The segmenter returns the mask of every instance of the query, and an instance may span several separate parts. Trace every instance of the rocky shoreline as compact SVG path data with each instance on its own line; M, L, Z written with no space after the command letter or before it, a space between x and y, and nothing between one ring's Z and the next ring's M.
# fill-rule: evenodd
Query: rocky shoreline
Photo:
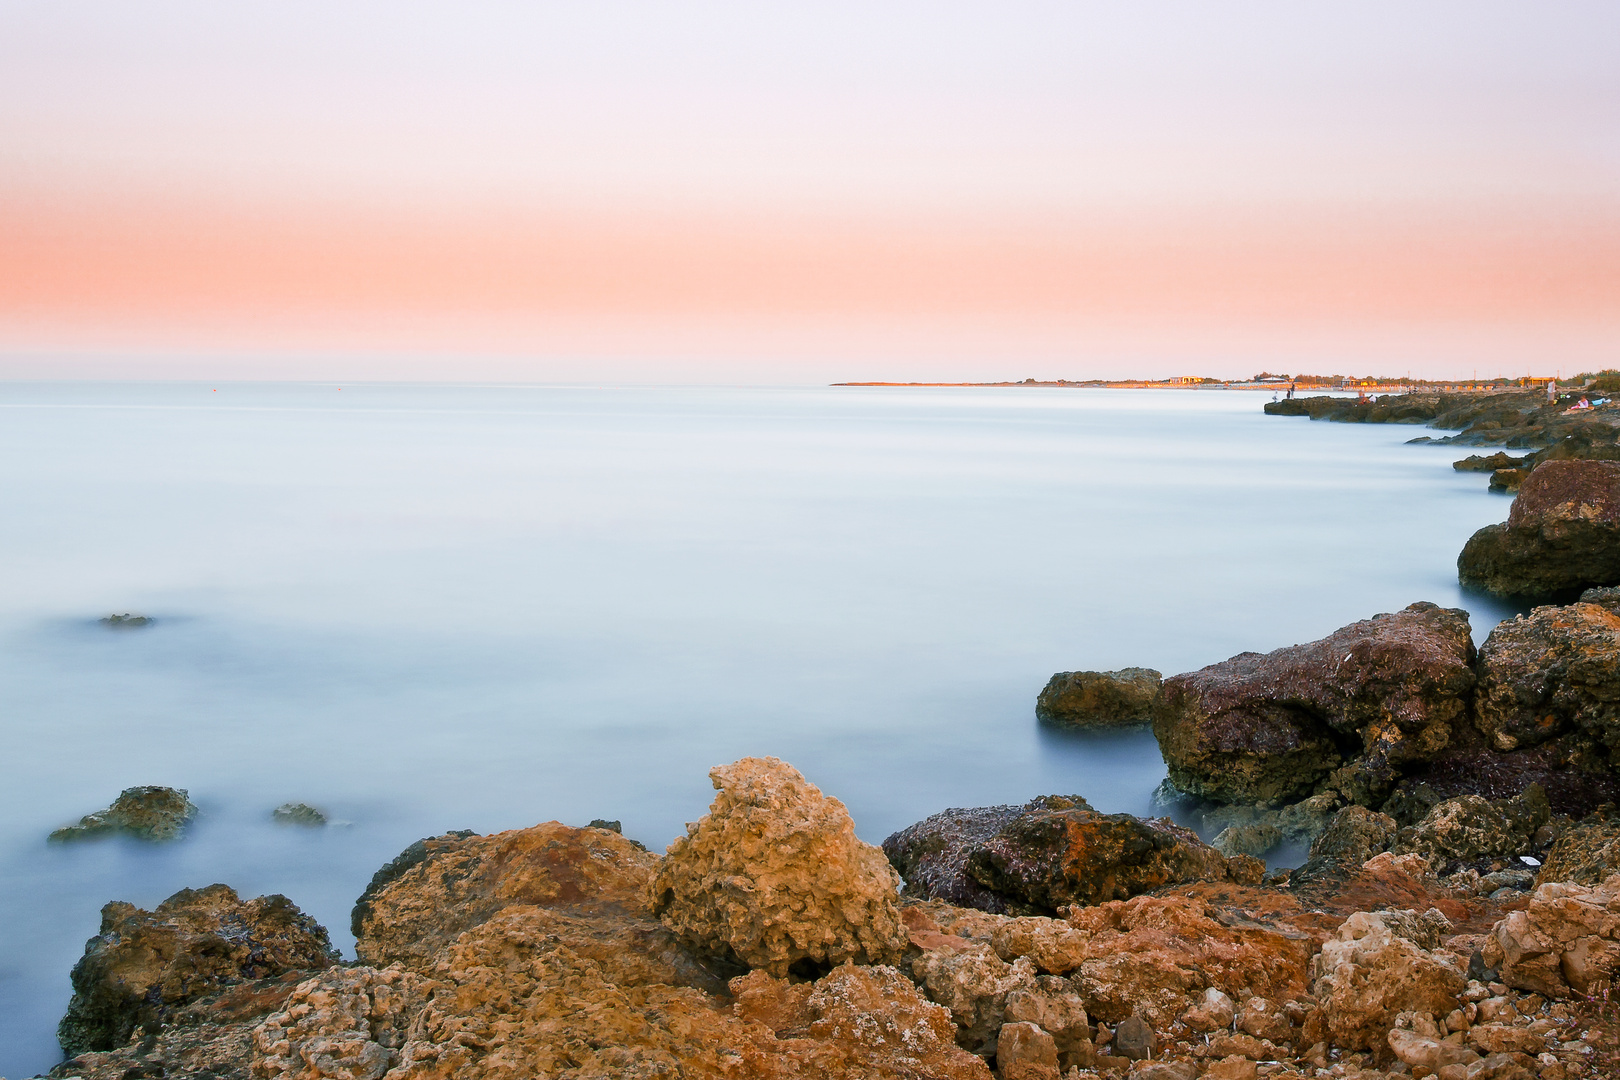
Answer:
M1507 1080L1620 1076L1620 1020L1609 1001L1620 958L1620 538L1620 467L1613 429L1570 428L1515 394L1469 400L1277 401L1267 412L1360 422L1434 422L1486 443L1542 447L1528 458L1509 521L1477 534L1458 562L1462 581L1504 595L1556 600L1497 626L1476 650L1466 613L1424 602L1354 623L1322 639L1165 678L1151 669L1058 673L1039 696L1040 721L1086 727L1151 724L1171 775L1159 798L1214 841L1168 819L1096 812L1081 794L1047 794L1023 805L946 809L872 846L859 840L846 808L776 758L748 758L713 769L714 803L660 856L603 822L424 838L377 872L353 908L357 961L342 962L320 926L280 895L244 900L224 884L180 892L151 912L111 902L77 966L53 1080L569 1077L829 1077L1035 1080L1296 1078ZM71 830L122 829L158 841L177 835L195 807L169 789L133 789ZM1303 866L1269 872L1261 857L1286 844L1310 845Z

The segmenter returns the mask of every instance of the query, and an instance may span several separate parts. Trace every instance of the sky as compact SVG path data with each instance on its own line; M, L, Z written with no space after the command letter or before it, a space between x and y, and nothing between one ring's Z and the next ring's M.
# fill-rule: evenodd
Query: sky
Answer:
M1620 367L1620 4L1467 2L857 3L510 3L0 0L0 377L444 379L658 382L1068 378L1337 371L1460 377Z

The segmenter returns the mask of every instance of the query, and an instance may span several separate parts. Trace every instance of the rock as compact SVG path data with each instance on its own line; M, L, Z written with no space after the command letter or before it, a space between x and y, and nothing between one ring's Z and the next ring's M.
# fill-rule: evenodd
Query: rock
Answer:
M1050 976L1036 976L1037 990L1014 990L1006 996L1004 1014L1004 1023L1025 1022L1034 1024L1053 1038L1059 1069L1090 1068L1094 1059L1094 1050L1090 1036L1089 1018L1081 999L1066 980Z
M99 620L100 624L111 629L125 630L143 628L152 624L155 620L143 615L132 613L121 613L107 615Z
M1595 988L1607 985L1620 973L1620 875L1612 875L1601 885L1593 887L1564 883L1546 883L1537 888L1526 909L1511 912L1493 928L1482 948L1482 963L1499 971L1501 981L1509 986L1555 998L1590 995Z
M1165 819L1140 819L1127 814L1102 815L1077 799L1049 796L1016 809L999 807L976 811L950 810L925 820L887 838L883 848L907 884L907 895L945 899L998 912L1051 912L1070 903L1091 904L1126 898L1170 884L1200 880L1258 882L1265 868L1259 860L1242 856L1229 859L1202 842L1196 834Z
M168 841L180 838L187 824L196 817L198 809L190 800L187 790L156 786L126 788L108 808L85 816L78 823L54 830L49 837L51 841L66 842L119 833L150 841Z
M1453 932L1454 926L1444 913L1435 908L1430 908L1420 913L1411 909L1384 909L1373 913L1393 935L1410 942L1425 951L1434 951Z
M1488 490L1495 492L1517 491L1529 474L1529 470L1522 468L1505 468L1492 472L1488 484Z
M1496 751L1513 751L1561 738L1566 756L1593 771L1603 771L1620 762L1620 614L1597 604L1578 603L1564 607L1540 607L1496 626L1479 653L1480 684L1476 700L1475 723Z
M707 815L673 843L659 866L651 888L653 915L694 947L735 958L782 978L795 964L836 965L844 962L879 963L898 958L906 940L898 909L900 880L880 850L858 840L844 804L824 795L791 766L774 758L747 758L709 771L718 793Z
M1195 1005L1181 1015L1180 1020L1191 1029L1198 1032L1228 1031L1233 1025L1236 1011L1232 997L1213 987L1208 987Z
M1237 1013L1235 1022L1238 1029L1255 1037L1277 1043L1292 1041L1292 1025L1280 1005L1260 996L1254 996L1245 1001Z
M1053 1037L1033 1022L1010 1022L1002 1026L997 1042L996 1061L1003 1080L1060 1080L1057 1049Z
M1487 472L1517 468L1524 464L1527 459L1514 457L1504 452L1499 451L1489 456L1473 455L1453 463L1453 468L1458 471Z
M460 831L417 842L377 873L355 907L351 923L360 962L382 968L398 961L413 970L429 971L437 953L463 932L486 921L511 905L530 905L585 916L609 915L650 919L648 893L658 859L630 841L605 830L573 828L554 822L483 837Z
M1117 1055L1134 1061L1150 1059L1158 1051L1158 1040L1151 1026L1138 1014L1134 1014L1117 1025L1111 1047Z
M1549 460L1538 466L1522 483L1506 523L1482 528L1469 539L1458 559L1459 578L1464 586L1502 597L1549 598L1574 590L1620 584L1620 466L1612 462L1584 460Z
M983 1047L1003 1025L1008 998L1016 992L1032 993L1039 991L1034 963L1024 957L1008 964L989 945L982 944L957 951L939 951L926 953L912 962L913 977L924 989L929 999L947 1008L959 1032L957 1044L973 1051Z
M1551 813L1545 794L1538 786L1532 786L1520 796L1509 800L1489 800L1470 794L1438 803L1418 825L1401 831L1393 847L1395 854L1421 854L1436 871L1451 861L1519 855L1532 849L1532 836L1549 820Z
M1389 849L1398 835L1398 828L1394 817L1360 806L1348 806L1338 812L1324 832L1312 844L1309 855L1312 860L1334 859L1346 866L1358 866L1380 853Z
M1205 1080L1255 1080L1258 1069L1256 1062L1240 1055L1230 1055L1209 1065L1202 1075Z
M1219 802L1276 803L1310 795L1334 770L1356 765L1360 786L1387 790L1400 766L1425 759L1451 743L1455 726L1464 720L1474 683L1473 650L1466 613L1421 603L1344 627L1325 639L1264 654L1246 653L1196 672L1166 679L1155 709L1154 729L1174 784L1189 793Z
M85 953L72 970L73 994L57 1036L66 1054L111 1050L124 1044L138 1027L158 1025L185 1004L234 983L275 977L289 971L322 969L339 960L324 929L283 896L270 895L243 902L229 886L217 884L201 890L181 889L150 913L120 901L104 906L99 934L87 941Z
M1140 1063L1133 1067L1130 1074L1131 1080L1198 1080L1199 1070L1194 1063L1187 1061L1161 1062Z
M396 964L382 971L371 968L332 968L298 986L282 1010L266 1018L254 1033L255 1077L341 1077L345 1080L377 1079L397 1063L411 1024L424 1005L430 982Z
M272 810L271 817L276 824L293 825L308 827L321 827L329 823L325 813L316 808L303 803L285 803Z
M1467 983L1463 973L1443 958L1393 934L1379 917L1361 912L1350 916L1312 962L1312 973L1317 977L1312 991L1323 1004L1327 1026L1335 1044L1347 1049L1369 1049L1386 1044L1398 1014L1409 1011L1443 1016L1457 1007Z
M910 897L941 899L951 903L997 913L1007 911L1007 899L967 875L968 856L982 844L994 838L1001 829L1021 816L1041 811L1091 807L1081 796L1043 796L1021 806L1007 805L978 808L954 808L940 812L888 837L881 845L890 862L905 882L905 894Z
M594 819L588 823L588 828L595 828L622 834L622 824L619 820Z
M1602 587L1600 588L1590 588L1583 591L1578 598L1578 602L1598 605L1612 611L1620 611L1620 587Z
M1398 1060L1413 1068L1422 1067L1434 1073L1450 1065L1467 1065L1480 1059L1479 1054L1430 1034L1421 1034L1413 1030L1396 1027L1391 1030L1387 1038L1387 1044Z
M1535 880L1537 884L1565 882L1591 886L1599 884L1612 873L1620 872L1620 817L1609 813L1595 813L1561 835L1548 852Z
M1285 838L1281 829L1271 824L1232 825L1220 832L1211 842L1211 846L1227 857L1242 855L1262 857L1282 844Z
M1161 683L1161 673L1151 669L1132 667L1113 671L1085 671L1063 672L1054 674L1037 698L1036 716L1043 721L1078 727L1114 727L1151 724L1152 707Z

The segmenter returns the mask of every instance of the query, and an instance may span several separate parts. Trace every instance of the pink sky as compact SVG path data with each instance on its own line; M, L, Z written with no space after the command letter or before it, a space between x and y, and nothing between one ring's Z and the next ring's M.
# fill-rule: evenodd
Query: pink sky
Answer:
M1458 376L1620 366L1619 18L1610 6L1174 4L1148 9L1095 5L574 5L310 4L13 4L0 13L0 376L459 378L584 381L822 381L847 378L1004 378L1344 370Z

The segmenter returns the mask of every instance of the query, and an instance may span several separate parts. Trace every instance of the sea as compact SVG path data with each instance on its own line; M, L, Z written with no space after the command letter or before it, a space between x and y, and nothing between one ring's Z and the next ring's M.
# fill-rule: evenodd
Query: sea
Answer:
M150 908L178 889L225 882L245 897L281 892L319 920L350 957L349 910L376 869L422 835L608 818L657 851L707 810L710 767L752 754L781 757L846 806L870 843L939 810L1080 793L1101 811L1146 814L1165 770L1150 731L1074 734L1037 723L1034 698L1054 671L1145 666L1170 674L1319 637L1349 622L1425 600L1469 610L1477 639L1513 610L1458 590L1454 559L1470 533L1508 513L1481 474L1453 471L1459 448L1407 444L1422 427L1336 424L1262 415L1268 392L1060 388L696 387L0 382L0 725L9 780L0 793L0 1076L30 1076L60 1061L54 1030L70 996L69 972L112 899ZM47 843L47 834L144 783L184 787L202 813L180 842ZM273 824L271 809L296 800L330 815L324 829ZM114 630L100 620L124 612L149 617L146 627Z

